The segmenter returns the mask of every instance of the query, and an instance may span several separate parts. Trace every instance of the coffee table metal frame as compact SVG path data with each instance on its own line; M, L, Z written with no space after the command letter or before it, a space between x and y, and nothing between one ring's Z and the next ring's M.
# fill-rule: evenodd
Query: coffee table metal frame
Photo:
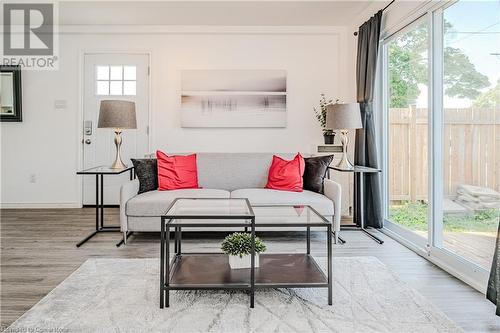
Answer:
M332 306L332 226L330 222L310 206L306 205L299 205L310 209L323 221L315 223L301 222L288 223L284 222L268 223L256 223L254 212L248 199L238 199L246 201L249 214L235 215L183 215L169 214L170 210L178 200L237 200L224 198L216 199L210 198L177 198L171 204L167 210L165 215L161 216L160 272L160 308L169 307L169 290L227 289L234 289L247 290L250 295L250 308L254 307L255 288L328 288L328 304ZM182 253L182 231L183 227L190 228L194 227L201 228L224 227L242 227L246 232L249 227L252 239L251 260L251 268L247 269L249 274L249 281L245 283L192 283L186 284L172 283L176 271L180 270L183 263L182 257L193 256L222 256L222 253ZM254 244L256 227L306 227L307 254L302 255L313 268L316 276L321 275L321 282L316 281L312 282L304 281L288 283L268 281L262 282L256 281L256 276L255 259L255 249ZM311 227L325 227L327 234L327 272L326 276L310 254L310 245ZM170 240L171 228L174 233L174 256L170 261ZM284 258L293 254L271 254L275 258L280 256ZM273 207L294 206L289 205L252 206L256 207ZM223 220L218 222L205 223L201 220ZM194 220L192 222L175 222L184 219ZM244 220L238 223L237 220Z

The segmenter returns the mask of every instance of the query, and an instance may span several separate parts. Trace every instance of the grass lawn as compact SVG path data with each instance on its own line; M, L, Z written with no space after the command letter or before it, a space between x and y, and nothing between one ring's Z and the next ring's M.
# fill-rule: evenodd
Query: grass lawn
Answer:
M443 223L444 231L457 232L489 232L496 233L497 231L500 213L500 210L491 209L479 212L472 212L465 214L445 214ZM419 201L414 202L404 202L398 205L392 205L390 208L390 220L411 230L420 231L427 231L427 204Z

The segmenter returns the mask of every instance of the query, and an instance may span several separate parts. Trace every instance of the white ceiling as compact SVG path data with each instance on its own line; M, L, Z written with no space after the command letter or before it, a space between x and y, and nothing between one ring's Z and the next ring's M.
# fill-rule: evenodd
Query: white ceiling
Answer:
M349 1L190 1L64 1L59 3L59 24L64 25L198 25L267 26L321 25L340 26L348 25L374 1L361 1L351 0ZM382 0L380 4L381 9L387 2Z

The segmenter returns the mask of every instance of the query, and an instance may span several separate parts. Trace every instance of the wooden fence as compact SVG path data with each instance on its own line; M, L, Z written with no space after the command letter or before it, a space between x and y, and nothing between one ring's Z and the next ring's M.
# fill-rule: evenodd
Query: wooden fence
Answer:
M467 184L491 188L500 192L500 108L490 109L468 108L464 109L445 109L444 115L443 144L443 181L445 197L455 197L458 184ZM392 108L389 113L389 186L390 200L427 200L428 176L428 110L416 108Z

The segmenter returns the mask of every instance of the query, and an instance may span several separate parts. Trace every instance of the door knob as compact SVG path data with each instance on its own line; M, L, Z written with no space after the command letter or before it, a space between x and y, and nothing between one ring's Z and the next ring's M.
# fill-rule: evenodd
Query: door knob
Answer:
M85 142L87 144L91 144L91 140L90 139L86 139Z

